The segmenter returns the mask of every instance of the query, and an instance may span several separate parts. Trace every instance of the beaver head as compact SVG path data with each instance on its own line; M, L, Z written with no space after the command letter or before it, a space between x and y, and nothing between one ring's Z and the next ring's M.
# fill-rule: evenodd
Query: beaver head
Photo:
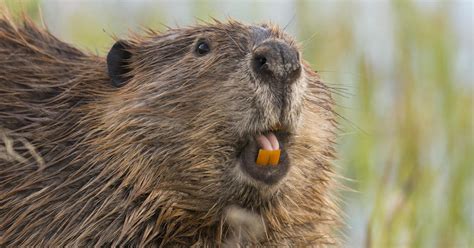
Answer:
M231 183L239 189L244 183L256 186L274 186L283 180L292 166L311 166L299 163L297 157L307 158L313 154L291 154L299 149L292 144L302 121L301 114L304 104L316 99L325 99L308 90L309 83L322 85L309 66L302 61L296 42L277 27L268 25L248 26L235 22L224 24L210 25L181 29L172 29L163 34L155 35L148 39L118 40L107 56L108 72L112 82L118 89L117 94L124 95L127 91L135 96L125 99L116 96L118 106L109 110L115 113L121 108L139 108L135 115L123 115L119 119L134 119L138 123L144 123L143 128L137 129L153 147L160 150L166 147L166 153L173 162L168 165L179 178L185 176L178 172L192 173L190 179L202 183L219 185ZM275 166L260 166L255 163L258 151L269 144L279 146L282 152L280 162ZM312 127L317 134L319 129L324 131L328 126L324 119ZM326 150L326 144L307 143L312 146L321 146L321 150ZM131 129L129 135L137 135ZM202 175L207 180L199 180Z
M324 183L329 180L329 161L332 157L333 119L329 92L319 78L301 58L301 53L295 41L276 26L266 25L247 26L237 22L219 23L180 29L171 29L161 34L152 34L147 40L141 37L117 41L107 56L108 72L112 82L118 89L111 97L104 123L111 128L124 127L124 135L114 134L119 139L128 136L138 138L133 142L146 145L146 153L135 153L155 161L147 168L136 168L146 175L156 175L146 179L157 183L156 187L162 189L166 185L178 199L173 204L177 206L184 205L205 215L217 217L224 208L235 205L261 214L280 215L279 211L285 211L285 215L298 211L287 206L295 204L310 205L314 212L306 215L308 224L316 213L320 214L328 193ZM281 149L280 161L275 165L263 166L256 164L259 149L273 149Z

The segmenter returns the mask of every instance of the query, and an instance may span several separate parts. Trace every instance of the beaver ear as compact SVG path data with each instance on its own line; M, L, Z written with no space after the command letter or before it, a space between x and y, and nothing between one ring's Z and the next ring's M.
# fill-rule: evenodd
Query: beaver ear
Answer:
M126 41L120 40L113 45L108 54L107 57L108 74L112 81L112 84L116 87L120 87L124 85L132 76L128 75L132 68L129 67L132 54L129 50L130 46Z

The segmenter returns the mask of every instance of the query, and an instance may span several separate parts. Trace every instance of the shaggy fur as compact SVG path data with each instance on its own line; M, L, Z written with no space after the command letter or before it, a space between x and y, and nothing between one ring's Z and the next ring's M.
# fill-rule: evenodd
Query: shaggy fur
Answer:
M282 40L295 47L295 42L274 25L249 26L233 21L222 23L217 21L198 26L168 30L163 33L148 32L144 35L134 35L125 41L132 56L128 64L130 81L118 89L111 84L105 59L79 50L59 40L26 19L19 26L4 16L0 20L0 246L80 246L84 245L181 246L270 245L322 246L335 243L334 230L338 222L338 212L331 193L335 184L331 161L334 157L335 124L330 91L305 62L299 81L282 89L284 96L278 96L270 86L262 83L252 75L249 65L250 53L259 38L252 32L257 28L269 30L269 38ZM252 180L239 169L238 153L243 141L270 128L280 122L293 134L287 150L291 161L290 171L278 185L268 186ZM198 39L205 39L211 44L211 54L199 57L192 52Z

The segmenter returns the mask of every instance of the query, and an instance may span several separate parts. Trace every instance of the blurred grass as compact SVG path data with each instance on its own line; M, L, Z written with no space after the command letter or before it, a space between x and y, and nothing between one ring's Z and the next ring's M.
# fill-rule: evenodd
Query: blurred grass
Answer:
M459 32L454 30L452 21L454 4L443 2L436 3L434 8L409 1L395 1L385 4L365 2L377 12L388 6L390 15L362 25L357 15L359 5L355 2L336 1L326 13L323 5L313 1L295 1L294 10L297 24L294 31L304 47L304 56L332 87L340 87L342 96L335 95L339 104L338 112L348 120L340 120L343 130L339 143L340 159L337 163L341 174L352 180L347 182L357 193L344 192L345 208L348 216L346 221L351 227L344 231L348 240L347 247L474 247L473 235L474 231L474 177L473 173L474 159L474 77L471 57L470 71L458 73L459 55L463 52L457 39ZM92 7L84 7L87 11L79 11L67 16L61 17L65 24L56 30L58 36L85 48L104 54L112 41L110 34L123 34L127 31L121 23L127 22L127 28L135 29L140 25L164 29L158 23L165 22L166 10L149 3L129 13L127 9L118 12L102 13ZM47 1L5 1L6 5L16 14L22 9L35 20L39 20L39 6L49 6ZM216 8L219 2L200 1L192 2L190 16L207 20L212 16L223 16ZM375 40L387 36L384 41L393 45L393 51L375 48L361 42ZM245 15L261 21L266 20L262 8L250 7ZM361 38L360 31L378 25L380 34L368 32L369 39ZM97 23L107 23L106 31L97 27ZM473 56L473 47L471 43L467 56ZM469 4L472 22L473 4ZM388 25L377 21L390 20ZM176 23L165 23L172 27ZM117 2L107 2L108 6Z

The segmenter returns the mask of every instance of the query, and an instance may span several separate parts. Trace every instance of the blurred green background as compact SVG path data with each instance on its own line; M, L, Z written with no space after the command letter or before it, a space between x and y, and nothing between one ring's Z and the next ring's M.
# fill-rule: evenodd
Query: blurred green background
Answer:
M233 18L250 23L270 21L284 27L302 43L304 56L331 86L338 89L337 99L342 133L339 142L339 160L335 163L341 175L347 178L342 182L354 191L341 191L347 226L342 232L346 247L474 247L474 32L474 3L470 1L271 1L35 1L0 0L1 4L17 14L23 9L36 21L43 20L53 34L82 48L104 55L112 43L112 35L123 37L131 30L138 30L143 26L164 30L166 26L184 26L215 17L219 19Z

